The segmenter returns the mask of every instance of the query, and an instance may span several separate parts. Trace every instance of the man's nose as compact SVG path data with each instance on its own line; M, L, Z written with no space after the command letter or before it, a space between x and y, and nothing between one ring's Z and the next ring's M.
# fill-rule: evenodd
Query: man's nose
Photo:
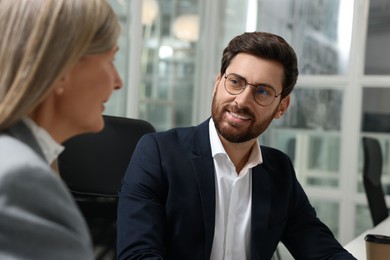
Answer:
M254 102L253 94L253 90L251 85L247 84L246 83L245 88L241 93L237 95L235 99L236 103L240 106L244 106L248 104L248 103L253 101Z

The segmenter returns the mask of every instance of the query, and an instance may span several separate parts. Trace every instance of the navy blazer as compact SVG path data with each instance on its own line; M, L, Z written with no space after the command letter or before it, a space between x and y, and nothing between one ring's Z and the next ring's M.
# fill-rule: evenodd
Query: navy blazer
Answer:
M122 183L122 187L119 193L118 220L118 236L117 247L118 259L197 259L209 259L213 241L215 217L215 177L209 137L208 120L196 127L178 128L163 132L144 135L137 145ZM295 259L355 259L336 240L331 232L318 218L305 193L297 180L291 160L283 152L267 147L261 146L263 163L253 168L252 179L251 259L271 259L279 241L283 242Z

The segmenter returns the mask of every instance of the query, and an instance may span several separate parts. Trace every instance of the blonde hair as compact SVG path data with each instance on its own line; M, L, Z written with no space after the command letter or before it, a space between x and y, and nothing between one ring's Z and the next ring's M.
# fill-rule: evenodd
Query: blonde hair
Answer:
M85 55L103 53L108 51L114 47L119 37L119 21L106 0L0 0L0 130L5 130L30 112L39 104L59 78Z

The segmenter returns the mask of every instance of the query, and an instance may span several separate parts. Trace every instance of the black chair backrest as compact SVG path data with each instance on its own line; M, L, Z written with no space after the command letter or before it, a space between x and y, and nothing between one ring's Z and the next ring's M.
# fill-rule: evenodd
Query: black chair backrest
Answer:
M74 137L64 143L65 149L58 159L58 163L60 174L70 190L88 224L95 249L96 259L115 259L117 203L118 201L117 194L120 188L121 182L126 170L134 149L140 138L146 133L155 132L155 128L149 123L142 120L111 116L104 116L105 126L101 132L93 134L86 134Z
M369 208L374 226L375 226L389 216L388 208L387 207L381 181L382 170L383 162L382 153L379 141L377 139L368 137L363 137L363 151L364 155L363 178L363 186L364 186Z

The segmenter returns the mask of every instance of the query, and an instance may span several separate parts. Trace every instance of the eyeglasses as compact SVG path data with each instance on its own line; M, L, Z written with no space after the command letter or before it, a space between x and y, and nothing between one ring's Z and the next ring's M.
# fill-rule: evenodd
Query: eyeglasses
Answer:
M236 74L232 73L224 76L225 80L224 87L227 92L232 95L237 95L241 94L248 85L254 87L253 94L254 99L256 103L262 106L267 106L271 104L275 99L280 96L282 92L277 95L275 90L273 87L266 85L254 85L247 82L245 78Z

